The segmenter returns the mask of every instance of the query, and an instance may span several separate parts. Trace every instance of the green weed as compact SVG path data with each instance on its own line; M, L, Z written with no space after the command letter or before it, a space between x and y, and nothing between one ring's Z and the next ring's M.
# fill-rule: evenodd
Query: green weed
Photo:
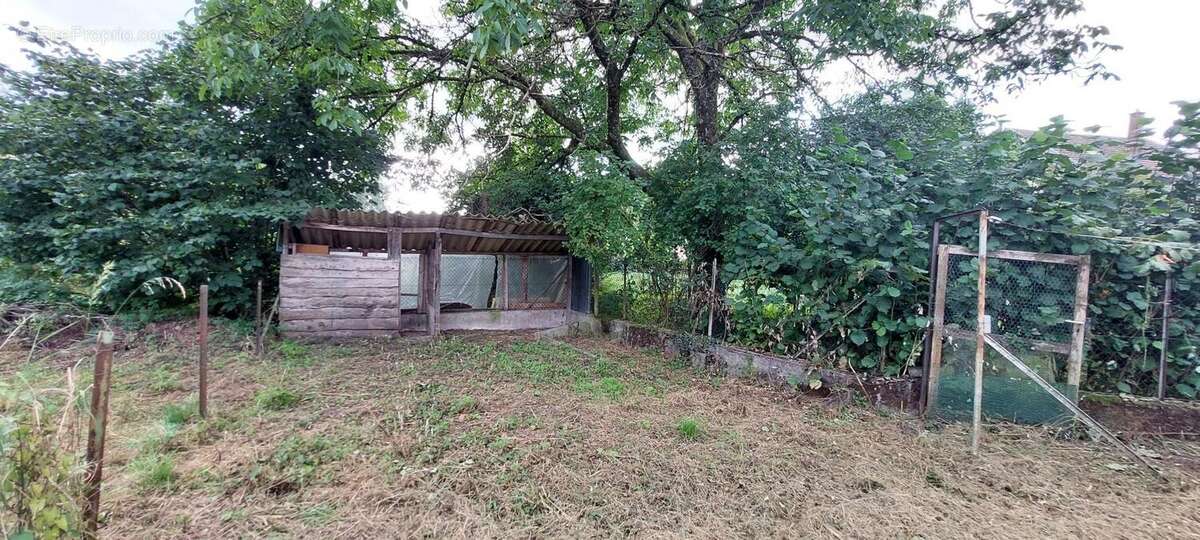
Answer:
M146 453L135 458L129 462L128 469L139 488L146 490L168 490L172 488L178 478L174 468L174 461L172 457L161 453Z
M470 396L461 396L452 403L449 408L449 413L452 415L456 415L471 412L478 411L480 408L477 400Z
M296 394L288 390L278 387L272 386L258 392L255 397L255 401L259 408L268 411L279 411L292 408L300 402L300 397Z
M251 481L263 483L271 493L280 494L297 490L306 485L314 479L322 466L342 459L347 453L346 449L336 445L327 438L320 436L309 438L298 436L290 436L279 444L270 457L264 462L257 464L251 471L249 476Z
M308 367L312 365L314 358L309 347L305 345L289 340L284 340L276 345L275 350L284 365L290 367Z
M700 424L697 420L690 418L682 418L677 424L676 428L679 435L688 440L697 440L702 434L702 429Z
M195 403L186 403L184 404L169 404L164 407L163 412L163 419L165 425L177 428L189 422L197 412Z
M159 365L146 372L147 381L146 388L151 392L157 394L161 394L173 391L181 390L183 387L178 378L176 371L169 366L163 365Z
M602 397L614 400L618 400L627 395L628 390L624 382L614 377L605 377L598 380L583 380L576 382L574 387L576 391L588 394L597 397Z
M219 519L224 523L243 521L248 517L248 512L242 508L235 509L223 512L219 515Z
M311 527L316 527L324 525L330 522L334 517L336 513L336 508L332 505L328 503L322 503L309 507L301 511L299 517L304 524Z

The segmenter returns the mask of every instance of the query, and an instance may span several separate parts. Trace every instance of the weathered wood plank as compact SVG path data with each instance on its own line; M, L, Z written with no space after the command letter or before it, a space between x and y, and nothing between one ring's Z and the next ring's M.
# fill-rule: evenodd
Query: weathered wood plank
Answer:
M401 257L402 249L402 231L398 228L389 228L387 233L388 235L388 245L387 250L389 259L398 259Z
M280 279L280 288L337 289L370 287L377 288L392 288L398 285L397 281L393 275L391 278L340 279L312 278L300 278L284 277Z
M335 256L310 256L293 254L284 256L281 261L281 268L345 270L360 270L395 271L399 261L379 258Z
M290 287L281 284L280 291L280 299L293 299L354 297L354 296L377 297L395 297L398 287L393 286L385 287L364 287L316 288Z
M439 234L435 239L433 245L429 251L429 273L430 277L429 302L429 316L427 326L430 336L437 337L440 331L440 300L441 262L442 238Z
M1082 256L1008 250L995 250L987 252L987 257L991 258L1029 261L1075 265L1081 264ZM955 255L978 256L979 252L963 246L953 245L946 245L949 253Z
M387 330L394 331L398 329L398 318L343 319L318 319L282 321L280 325L281 329L287 331L305 331L309 332L333 330Z
M940 373L942 357L942 339L944 327L946 284L948 280L948 265L949 253L944 245L940 245L937 250L936 275L937 282L936 286L930 350L931 350L928 368L929 372L927 377L926 400L927 407L937 407L937 399L940 381Z
M302 308L280 309L280 320L285 321L299 320L336 319L362 319L385 318L398 318L398 310L394 307L389 308L377 307L358 308L342 307L323 307L325 308L307 309Z
M569 238L565 235L544 235L499 233L467 230L435 227L399 227L400 232L407 234L436 234L474 237L492 239L546 241L565 241ZM389 232L389 227L355 226L313 222L305 222L299 226L305 228L340 231L376 233L385 234Z
M342 307L353 308L371 308L375 307L388 308L396 308L395 294L394 292L389 296L334 296L301 298L289 297L281 298L280 305L281 309L310 308L338 308ZM414 292L411 296L416 296Z
M284 334L291 339L312 339L316 340L325 339L340 339L396 337L396 332L392 330L331 330L327 331L306 332L304 331L285 331Z
M1082 365L1084 350L1091 262L1090 256L1083 256L1078 270L1074 303L1072 335L1068 364L1068 384L1078 387L1081 383Z
M280 273L280 278L341 279L396 279L398 270L395 268L375 270L352 270L281 268Z

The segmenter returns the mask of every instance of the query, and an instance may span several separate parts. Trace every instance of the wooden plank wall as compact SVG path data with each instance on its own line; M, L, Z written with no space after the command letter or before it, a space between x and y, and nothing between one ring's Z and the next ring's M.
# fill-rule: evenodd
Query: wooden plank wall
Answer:
M281 259L280 280L280 313L281 329L286 335L294 337L350 337L396 335L399 327L398 293L399 259L364 258L284 254Z

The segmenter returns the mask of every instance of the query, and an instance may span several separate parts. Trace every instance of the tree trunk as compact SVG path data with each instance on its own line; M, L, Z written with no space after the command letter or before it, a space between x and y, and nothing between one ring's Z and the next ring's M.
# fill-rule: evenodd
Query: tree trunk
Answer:
M695 128L697 139L702 147L710 148L716 145L718 141L720 109L719 90L721 79L721 62L715 59L698 61L699 71L692 79L692 97Z

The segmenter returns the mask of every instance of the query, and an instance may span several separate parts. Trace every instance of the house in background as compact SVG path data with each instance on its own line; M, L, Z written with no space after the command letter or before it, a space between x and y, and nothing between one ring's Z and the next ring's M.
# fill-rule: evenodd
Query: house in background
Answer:
M283 225L279 304L281 330L286 337L336 338L420 334L437 335L440 331L549 329L590 321L590 266L582 259L571 256L565 247L568 239L561 225L533 220L514 220L483 216L348 211L316 208L300 223Z
M1121 153L1136 157L1142 154L1149 149L1161 149L1162 145L1151 140L1145 136L1147 132L1143 131L1146 122L1144 113L1139 110L1129 114L1129 120L1126 137L1121 137L1095 134L1091 133L1068 132L1065 137L1066 141L1073 145L1093 145L1099 153L1106 157ZM1038 130L1018 129L1012 129L1020 138L1027 139L1035 134ZM1159 164L1153 160L1139 159L1139 163L1152 170L1157 170ZM1073 152L1067 152L1073 160L1082 156Z

